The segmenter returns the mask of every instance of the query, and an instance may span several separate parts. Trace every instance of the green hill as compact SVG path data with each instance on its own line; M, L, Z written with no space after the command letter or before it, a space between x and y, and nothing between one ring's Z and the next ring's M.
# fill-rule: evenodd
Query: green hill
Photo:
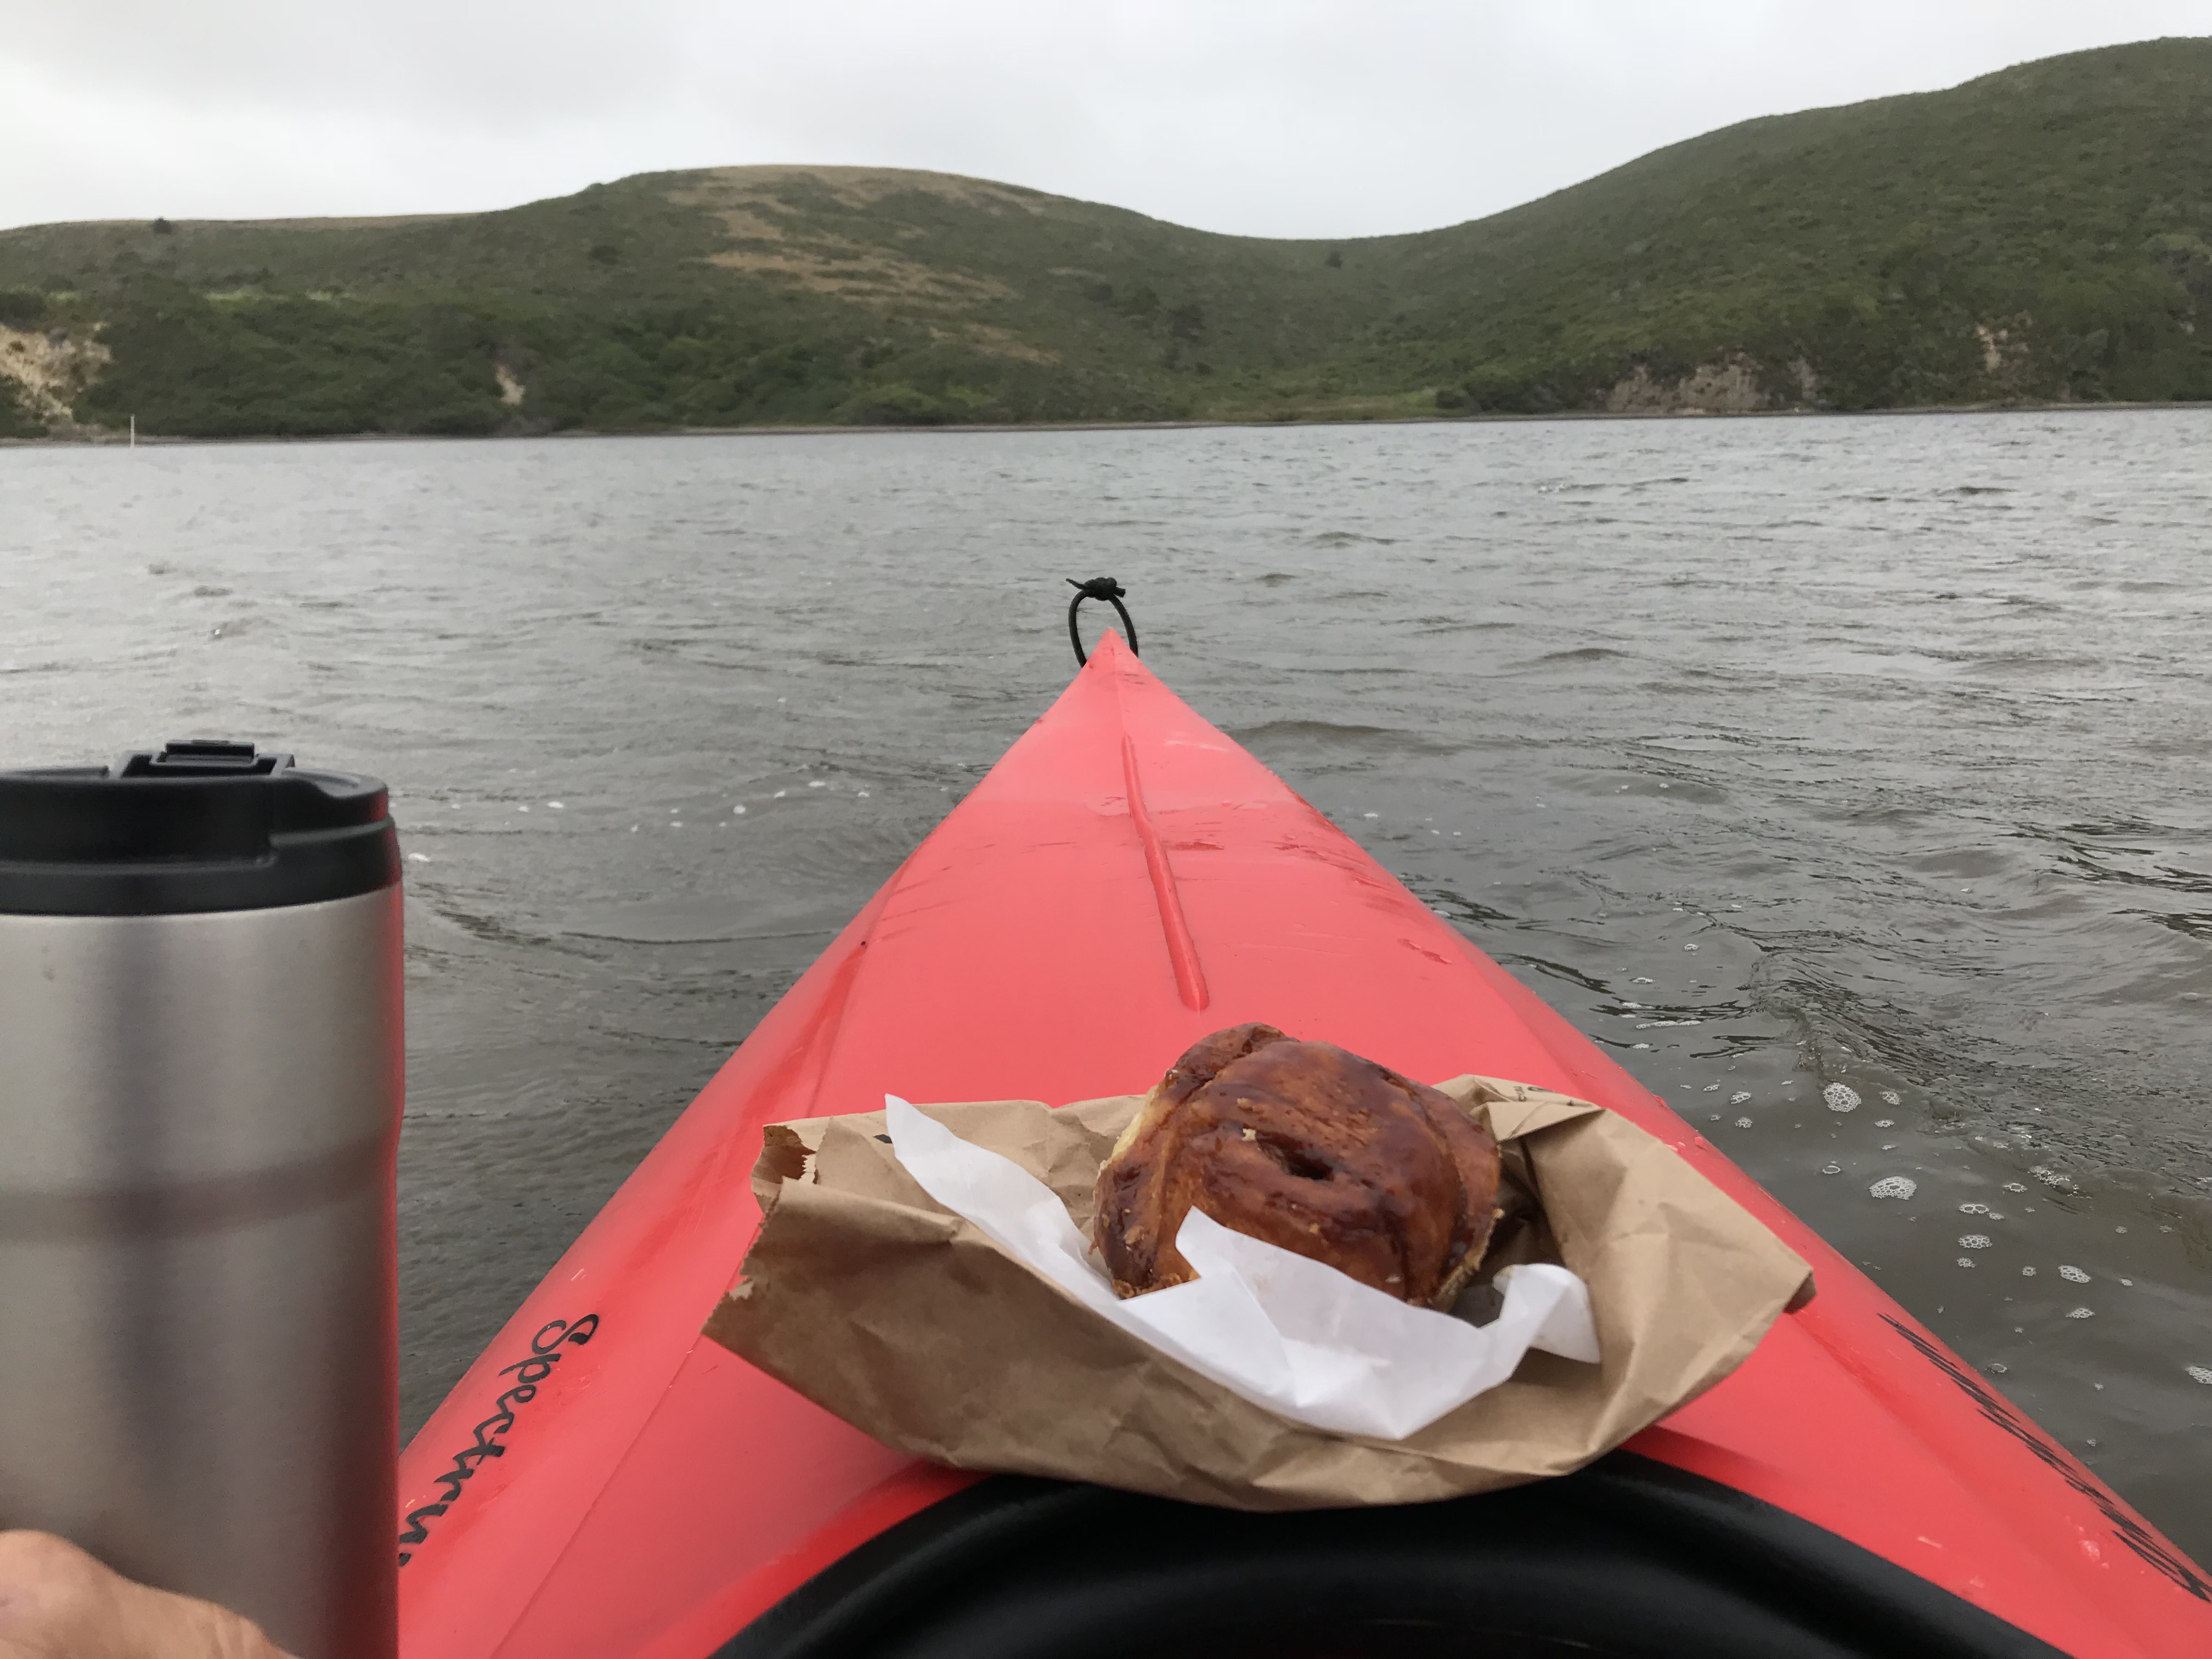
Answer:
M28 434L68 421L198 435L385 431L448 433L798 423L1253 419L1559 410L1864 408L1987 402L2212 398L2212 40L2168 40L2046 59L1934 93L1753 120L1701 137L1506 213L1436 232L1333 242L1225 237L1012 186L932 173L835 167L746 167L645 175L501 212L381 220L60 224L0 232L0 429Z

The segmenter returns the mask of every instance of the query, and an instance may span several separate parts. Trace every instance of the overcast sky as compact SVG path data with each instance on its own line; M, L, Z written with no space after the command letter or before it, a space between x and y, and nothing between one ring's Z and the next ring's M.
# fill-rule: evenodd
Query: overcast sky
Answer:
M1948 85L2026 59L2124 40L2212 31L2212 0L0 0L0 227L64 219L351 215L500 207L647 170L763 161L896 165L975 174L1115 204L1204 228L1264 235L1346 236L1430 228L1492 212L1588 177L1650 149L1747 117Z

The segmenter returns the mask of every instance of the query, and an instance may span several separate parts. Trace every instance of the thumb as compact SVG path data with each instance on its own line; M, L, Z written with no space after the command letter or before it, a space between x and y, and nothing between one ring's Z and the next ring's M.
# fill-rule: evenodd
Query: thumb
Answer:
M154 1589L125 1578L80 1548L51 1534L27 1531L0 1532L0 1659L288 1659L251 1621L209 1602Z

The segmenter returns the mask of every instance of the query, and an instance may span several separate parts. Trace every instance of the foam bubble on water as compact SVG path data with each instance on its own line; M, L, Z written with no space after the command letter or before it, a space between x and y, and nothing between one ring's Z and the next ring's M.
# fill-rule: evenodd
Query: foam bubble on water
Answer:
M1908 1176L1893 1176L1876 1180L1869 1188L1870 1196L1878 1199L1890 1199L1910 1200L1917 1194L1917 1182Z
M1632 980L1632 983L1639 984L1651 984L1656 982L1653 979L1648 976L1637 976Z
M1829 1109L1839 1113L1847 1113L1856 1109L1861 1104L1861 1097L1854 1089L1842 1083L1831 1083L1823 1089L1822 1097Z
M1879 1119L1875 1121L1875 1127L1887 1128L1894 1127L1894 1121L1888 1119Z
M870 798L870 792L864 789L856 792L856 799L865 799Z
M2058 1269L2059 1275L2067 1281L2073 1283L2091 1283L2091 1275L2077 1267L2069 1265L2062 1265Z
M2065 1316L2070 1320L2086 1320L2094 1316L2094 1310L2084 1306L2075 1308L2069 1311Z
M826 788L829 785L825 780L815 780L810 781L808 787L812 789Z
M1717 1092L1721 1085L1716 1083L1705 1085L1704 1092Z
M2025 1277L2032 1277L2037 1275L2037 1270L2033 1265L2022 1267L2021 1275Z
M1972 1214L1985 1214L1989 1212L1989 1206L1981 1203L1970 1202L1961 1204L1959 1207L1961 1213Z
M1992 1241L1989 1236L1977 1233L1960 1236L1958 1241L1960 1248L1978 1250L1991 1248Z
M563 802L553 800L547 803L549 810L560 811L565 810Z
M789 793L787 789L781 789L774 793L772 799L780 799L786 798Z
M2000 1222L2005 1218L2002 1212L1991 1210L1987 1212L1990 1220L1993 1222Z
M2007 1372L2008 1368L2002 1362L1991 1362L1988 1369L1994 1373L2002 1374Z
M2023 1183L2014 1182L2003 1183L2003 1190L2012 1193L2024 1193L2027 1189Z
M1735 1127L1741 1128L1747 1128L1753 1127L1753 1120L1747 1116L1742 1116L1735 1120Z
M1842 1173L1841 1166L1834 1163L1831 1163L1824 1166L1821 1172L1826 1175L1838 1175Z
M2184 1367L2186 1374L2199 1383L2212 1386L2212 1368L2193 1364L2190 1364Z
M732 816L743 816L747 812L747 807L743 804L737 804L732 807Z
M1748 1091L1739 1091L1731 1095L1729 1104L1738 1105L1750 1101L1753 1097L1752 1094Z
M1976 1265L1972 1257L1961 1257L1957 1259L1957 1265L1961 1267L1971 1268Z
M1887 1105L1896 1106L1901 1104L1901 1095L1895 1090L1884 1089L1881 1092L1881 1097Z
M520 812L526 813L529 812L531 809L527 804L519 804L516 810Z
M1686 951L1693 952L1698 951L1700 947L1697 943L1686 943L1682 948Z
M1364 819L1371 820L1379 819L1379 813L1375 811L1367 811L1361 814Z

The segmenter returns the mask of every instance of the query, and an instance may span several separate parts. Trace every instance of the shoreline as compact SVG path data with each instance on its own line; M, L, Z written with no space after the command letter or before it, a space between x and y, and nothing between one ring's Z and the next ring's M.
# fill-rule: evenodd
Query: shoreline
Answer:
M2212 402L2171 401L2150 402L2104 401L1943 404L1844 410L1798 408L1747 410L1577 410L1535 414L1507 413L1191 418L1187 420L914 424L841 424L616 428L573 428L545 432L457 434L370 432L317 434L263 434L216 437L137 434L138 447L430 442L483 443L556 440L852 435L898 435L1192 430L1400 425L1460 425L1585 421L1835 419L1843 418L2212 410ZM0 438L0 449L131 447L127 433L81 429L79 434L29 438Z

